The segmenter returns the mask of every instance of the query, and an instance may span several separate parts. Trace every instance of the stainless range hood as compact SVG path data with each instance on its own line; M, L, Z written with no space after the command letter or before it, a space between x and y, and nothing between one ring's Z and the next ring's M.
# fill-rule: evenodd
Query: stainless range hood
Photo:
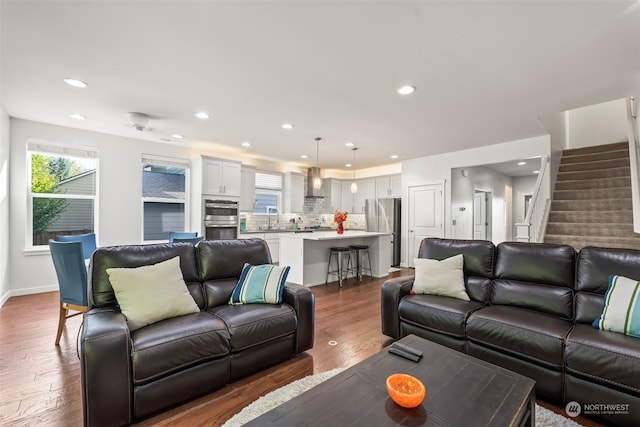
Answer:
M307 191L306 198L324 198L324 191L322 188L318 189L314 188L313 183L315 179L320 178L321 180L321 172L320 168L316 167L308 167L307 182Z

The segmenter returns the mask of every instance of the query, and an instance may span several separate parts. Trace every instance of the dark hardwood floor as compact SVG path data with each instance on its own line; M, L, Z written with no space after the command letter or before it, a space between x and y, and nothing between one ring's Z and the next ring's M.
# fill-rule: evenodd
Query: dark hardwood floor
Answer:
M52 292L10 298L0 310L0 425L23 426L82 426L82 409L80 387L80 368L76 343L81 317L69 319L58 348L54 345L58 314L58 293ZM315 342L313 349L286 362L236 382L222 389L139 422L135 426L218 426L248 404L266 393L305 376L339 367L348 367L366 358L393 342L381 333L380 314L380 288L384 280L365 281L358 283L351 278L340 289L336 283L311 288L316 296L316 319ZM600 425L583 418L577 418L578 423L589 426ZM564 409L538 401L561 415ZM404 269L391 276L412 274L412 270Z

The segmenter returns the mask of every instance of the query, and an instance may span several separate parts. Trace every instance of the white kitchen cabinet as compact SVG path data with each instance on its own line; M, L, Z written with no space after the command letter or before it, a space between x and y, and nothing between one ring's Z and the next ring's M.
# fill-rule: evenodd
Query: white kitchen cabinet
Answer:
M287 172L284 174L283 197L283 213L304 213L304 175L294 172Z
M358 186L358 190L355 195L353 213L365 213L365 200L370 199L376 199L376 184L375 179L371 178L366 179L361 179L356 181Z
M400 173L395 175L377 177L375 181L376 189L376 198L382 198L401 197L401 177Z
M343 210L342 205L342 181L338 179L332 178L328 178L324 180L324 192L325 196L324 201L324 213L329 214L333 214L337 210Z
M265 242L266 242L270 252L273 264L277 264L279 261L279 250L280 242L278 234L266 233Z
M203 194L212 195L219 195L240 197L241 191L241 164L237 162L203 157L202 175L203 183Z
M352 181L342 181L342 197L341 199L342 211L346 211L349 213L353 213L355 195L350 190Z
M256 199L255 194L255 180L256 168L252 166L242 165L241 170L241 192L239 206L239 210L245 212L254 212Z

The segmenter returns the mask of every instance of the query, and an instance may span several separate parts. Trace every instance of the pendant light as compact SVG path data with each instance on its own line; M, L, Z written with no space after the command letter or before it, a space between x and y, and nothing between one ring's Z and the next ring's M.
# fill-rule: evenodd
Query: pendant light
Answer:
M316 189L320 189L322 186L322 180L320 176L319 161L319 142L320 142L322 138L321 137L317 137L315 138L317 151L316 156L316 174L313 179L313 188Z
M357 149L357 147L353 147L352 149L353 153L353 161L352 165L353 169L353 181L351 185L351 191L352 193L356 193L358 191L358 187L356 182L355 179L355 167L356 169L355 162L355 153Z

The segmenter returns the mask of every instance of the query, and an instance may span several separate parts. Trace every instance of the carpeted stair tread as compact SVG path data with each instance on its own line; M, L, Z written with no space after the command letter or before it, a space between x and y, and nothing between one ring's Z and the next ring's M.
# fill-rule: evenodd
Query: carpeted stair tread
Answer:
M633 219L633 214L632 210L624 209L619 210L584 210L566 211L556 210L550 213L549 218L549 223L566 223L570 222L583 223L593 223L597 224L606 223L632 223Z
M600 145L584 147L572 149L567 149L563 150L563 156L570 156L587 154L596 153L626 149L629 147L628 141L615 143Z
M585 171L605 169L621 167L629 167L630 165L628 156L627 158L602 160L579 163L560 164L559 171L562 172L581 171Z
M627 223L583 223L549 222L547 225L547 232L551 235L560 235L571 236L586 235L592 237L599 236L604 237L608 236L613 237L627 237L633 234L633 224Z
M596 169L585 171L579 171L559 172L557 176L557 181L589 179L621 177L630 177L630 166L607 169Z
M556 190L553 195L553 200L584 200L613 199L631 198L631 186L627 187L608 188L586 189Z
M565 244L574 247L574 249L579 250L584 247L589 246L609 247L616 248L640 249L640 237L612 237L590 236L575 236L555 235L547 234L544 239L545 243Z
M590 200L586 199L552 200L551 205L551 212L560 211L577 211L592 210L596 211L605 210L627 210L631 209L632 203L631 198L623 198L619 199L608 199Z
M622 177L615 177L594 179L572 180L556 180L556 190L567 190L578 189L582 190L591 189L614 188L619 187L630 187L631 183L630 176L626 176Z
M561 164L580 163L590 162L595 161L617 159L629 159L629 150L627 145L626 149L584 154L578 155L563 155L561 159Z

